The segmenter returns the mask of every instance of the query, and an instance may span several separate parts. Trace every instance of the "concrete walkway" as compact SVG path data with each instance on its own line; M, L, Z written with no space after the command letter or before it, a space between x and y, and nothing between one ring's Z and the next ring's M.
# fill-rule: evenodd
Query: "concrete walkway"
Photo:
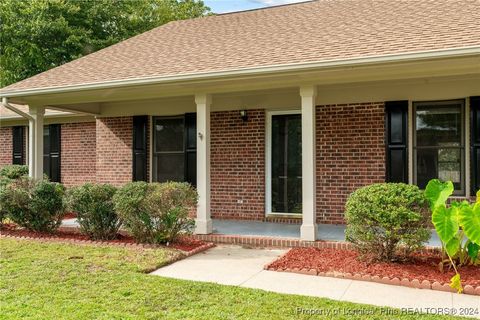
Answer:
M472 308L480 310L480 297L429 290L424 290L359 281L272 271L263 270L264 265L272 261L287 250L269 249L247 249L237 246L228 246L224 245L213 248L205 252L193 256L157 270L151 274L155 275L188 280L211 282L226 285L232 285L281 293L321 297L344 301L397 308L412 308L427 311L433 308L452 308L460 313L460 308Z

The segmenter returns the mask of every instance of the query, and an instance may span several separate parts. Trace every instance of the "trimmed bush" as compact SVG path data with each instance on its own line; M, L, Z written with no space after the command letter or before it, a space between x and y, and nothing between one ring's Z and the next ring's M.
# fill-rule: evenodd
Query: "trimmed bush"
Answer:
M97 240L110 240L116 238L119 229L121 225L121 221L115 211L112 199L117 189L110 184L94 184L88 183L81 186L72 188L68 192L67 200L69 209L77 214L77 222L79 223L81 232L87 235L90 239Z
M399 183L380 183L361 188L352 193L347 201L345 215L347 223L346 236L347 241L351 242L363 257L368 257L374 260L389 261L404 259L415 250L421 249L430 237L430 231L428 227L429 217L428 202L421 190L416 186Z
M6 190L6 186L13 181L22 177L28 177L28 166L20 165L8 165L0 169L0 199L2 194ZM0 201L0 227L4 221L7 217L7 212L3 208L3 201Z
M28 166L24 165L8 165L0 169L0 179L5 179L3 178L15 180L19 178L28 176Z
M193 230L195 224L193 219L189 218L188 214L190 210L196 206L198 198L196 190L190 184L176 182L158 183L132 182L119 189L114 198L115 208L122 220L124 226L138 242L151 243L158 244L172 242L181 234L190 234Z
M20 226L32 231L45 232L53 232L60 226L64 211L64 203L63 199L65 191L64 187L58 183L50 182L46 180L34 180L29 178L23 177L8 184L0 195L0 201L2 204L2 210L5 210L11 220Z

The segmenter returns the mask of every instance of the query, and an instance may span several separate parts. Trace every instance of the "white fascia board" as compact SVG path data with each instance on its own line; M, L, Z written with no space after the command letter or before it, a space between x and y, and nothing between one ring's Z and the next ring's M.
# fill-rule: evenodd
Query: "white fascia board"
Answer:
M460 48L435 50L375 56L371 56L356 58L326 60L319 62L311 62L254 67L211 72L195 73L162 76L158 77L151 77L135 78L76 85L70 85L59 87L48 87L35 89L17 90L0 92L0 97L16 97L79 91L112 88L130 86L169 83L197 80L209 80L239 76L250 76L286 72L302 71L326 68L339 67L355 67L375 64L414 61L443 58L449 58L480 55L480 46L473 46Z

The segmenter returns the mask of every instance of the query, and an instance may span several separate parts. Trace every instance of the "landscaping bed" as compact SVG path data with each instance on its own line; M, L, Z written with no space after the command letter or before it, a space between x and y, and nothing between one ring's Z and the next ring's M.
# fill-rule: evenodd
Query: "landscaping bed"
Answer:
M138 244L135 241L131 236L119 233L116 239L110 240L94 241L90 240L87 236L75 231L58 230L53 233L46 233L30 231L26 229L20 228L14 224L4 224L0 230L2 235L10 237L19 238L44 239L71 242L81 242L85 243L127 246L156 247L164 247L173 248L184 252L189 255L205 250L214 246L212 243L206 242L190 237L182 237L173 243L163 246L158 245Z
M427 288L446 291L454 291L447 285L455 274L454 270L446 270L443 274L437 266L441 259L438 254L428 252L412 256L410 260L404 262L392 263L379 262L369 263L359 260L357 252L351 250L329 249L310 248L293 248L280 258L265 267L269 270L295 272L316 275L355 279L389 284L402 285L419 288ZM480 266L463 266L461 270L465 293L480 295Z

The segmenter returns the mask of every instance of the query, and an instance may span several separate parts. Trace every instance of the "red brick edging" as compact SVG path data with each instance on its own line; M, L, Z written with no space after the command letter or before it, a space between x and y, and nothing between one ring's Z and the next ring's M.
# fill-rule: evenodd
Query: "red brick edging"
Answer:
M431 282L427 280L421 281L417 279L410 280L406 278L400 279L396 277L392 278L375 275L376 276L356 274L337 272L319 272L315 269L303 269L293 268L281 269L281 270L270 267L271 262L264 267L265 270L284 272L288 272L302 274L337 278L380 283L390 285L403 286L420 289L428 289L440 291L452 292L456 293L456 291L450 287L448 283ZM480 296L480 286L474 287L470 285L465 285L463 293L471 295L476 295Z
M214 247L215 245L214 243L208 242L201 246L189 251L185 251L180 249L175 248L166 246L149 244L131 243L114 242L104 241L84 240L74 239L70 239L54 237L36 237L20 236L8 235L0 234L0 238L8 238L20 240L36 240L42 242L50 242L65 243L85 245L107 246L122 247L143 249L148 248L152 249L155 248L161 248L174 249L181 252L184 257L188 257Z

